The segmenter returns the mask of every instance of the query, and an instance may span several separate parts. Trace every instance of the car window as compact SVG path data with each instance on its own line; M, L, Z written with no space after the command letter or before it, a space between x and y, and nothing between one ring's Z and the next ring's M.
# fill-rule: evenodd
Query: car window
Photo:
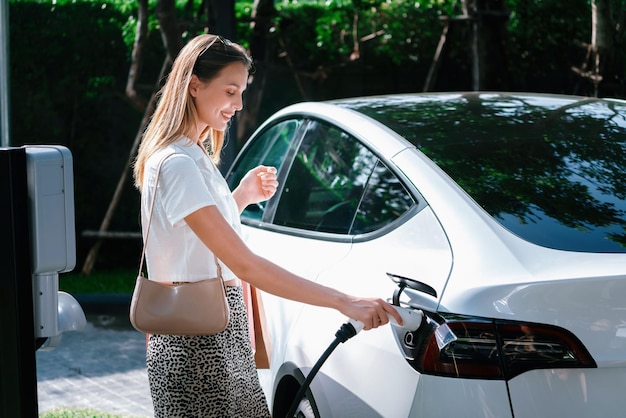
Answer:
M350 234L360 234L370 232L379 229L389 223L398 218L414 206L416 202L400 181L382 162L378 162L371 175L361 202L358 208L355 220Z
M539 245L562 250L593 252L626 252L626 106L620 101L566 96L480 93L411 95L344 102L343 106L361 112L395 131L409 141L443 170L501 225L522 238Z
M317 121L312 121L306 131L285 183L277 208L273 224L292 227L313 231L330 232L348 234L367 180L377 161L376 157L354 138L340 130Z
M229 186L232 190L238 185L244 175L250 170L259 165L273 166L280 170L294 138L303 122L302 120L296 119L292 119L283 121L274 125L261 134L241 152L240 156L235 163L227 178ZM261 220L266 207L264 202L255 205L251 205L246 208L242 214L243 217L255 220Z
M383 226L399 216L413 205L413 200L396 177L383 165L375 155L355 138L337 128L313 120L306 131L285 183L277 208L273 223L277 225L292 227L306 230L339 234L349 234L370 232Z

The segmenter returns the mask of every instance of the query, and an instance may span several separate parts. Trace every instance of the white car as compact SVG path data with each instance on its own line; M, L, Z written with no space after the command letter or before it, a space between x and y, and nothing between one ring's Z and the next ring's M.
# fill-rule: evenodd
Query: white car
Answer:
M255 252L308 279L354 294L386 298L423 314L423 324L414 332L391 326L363 332L337 347L322 365L298 407L298 416L329 417L626 417L626 101L568 96L489 92L396 95L294 104L274 114L249 138L226 177L233 187L250 168L260 164L277 166L280 186L276 196L266 203L247 207L242 216L247 241ZM347 318L333 310L305 305L262 294L272 340L270 404L274 418L285 417L300 386ZM398 283L412 285L399 291Z

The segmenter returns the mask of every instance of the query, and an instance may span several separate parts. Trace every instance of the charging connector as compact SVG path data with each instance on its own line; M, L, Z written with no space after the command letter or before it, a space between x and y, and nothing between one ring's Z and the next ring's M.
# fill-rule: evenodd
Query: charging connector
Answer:
M335 339L318 360L309 373L298 391L286 416L288 418L293 418L299 403L304 396L311 382L323 364L338 345L345 342L356 335L364 329L364 324L360 321L352 319L342 325L335 334ZM405 328L411 331L416 331L421 325L424 317L422 311L392 305L402 318L403 324L399 325L393 317L389 315L389 320L393 326L398 327Z
M350 319L350 320L342 325L339 330L335 333L335 337L340 340L341 344L345 342L349 339L355 336L364 328L364 324L357 320Z
M293 401L290 409L286 416L288 418L293 418L300 401L304 396L311 382L323 364L338 345L345 342L359 333L364 327L363 323L359 321L350 319L350 320L342 325L335 334L335 339L318 360L308 374L296 395Z

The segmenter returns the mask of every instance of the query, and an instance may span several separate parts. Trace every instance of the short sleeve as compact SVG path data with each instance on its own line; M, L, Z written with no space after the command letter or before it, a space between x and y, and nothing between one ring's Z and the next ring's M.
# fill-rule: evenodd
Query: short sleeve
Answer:
M158 197L162 204L163 209L167 219L173 227L183 220L186 216L205 206L216 205L216 201L210 193L204 181L200 170L193 159L189 156L184 154L174 154L165 160L161 168L160 176L158 182Z

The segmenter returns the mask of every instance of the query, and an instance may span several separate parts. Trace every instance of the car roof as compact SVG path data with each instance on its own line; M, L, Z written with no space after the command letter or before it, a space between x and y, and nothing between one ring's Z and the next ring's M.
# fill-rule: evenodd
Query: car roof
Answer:
M365 142L367 146L389 159L409 148L415 148L432 160L483 208L503 226L526 240L550 248L589 252L626 252L626 101L554 94L487 92L444 92L385 95L300 103L279 111L272 119L299 115L322 119L345 129Z

